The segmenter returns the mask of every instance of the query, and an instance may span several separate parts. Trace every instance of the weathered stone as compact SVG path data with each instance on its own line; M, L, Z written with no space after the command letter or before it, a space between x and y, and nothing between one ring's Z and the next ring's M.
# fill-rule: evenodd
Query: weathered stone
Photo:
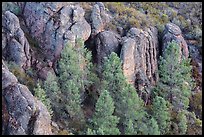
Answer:
M30 46L25 36L24 37L24 33L21 28L19 22L19 20L16 15L10 12L11 11L7 11L3 14L2 19L2 27L3 39L2 43L3 47L2 46L3 54L4 58L9 61L13 61L22 68L25 69L29 68L30 66L30 54L29 52Z
M17 79L8 69L5 65L6 64L2 63L2 91L4 89L10 85L15 85L17 83Z
M158 76L157 71L158 68L157 61L158 44L157 31L155 28L151 27L144 31L140 29L135 28L131 28L127 34L126 37L123 37L122 47L120 56L122 60L122 66L123 72L127 79L129 83L134 85L139 91L146 90L147 93L153 84L154 86L158 80Z
M94 36L100 32L104 31L104 29L105 25L109 22L111 17L107 14L106 15L105 8L105 7L103 3L101 2L97 2L93 7L91 15L92 31L92 36Z
M58 59L63 48L65 44L69 43L74 44L75 44L75 42L76 38L80 38L84 40L84 41L87 40L91 33L91 28L84 18L85 11L79 6L77 5L71 5L71 3L65 2L39 2L41 3L28 2L25 6L23 14L25 18L26 24L30 29L30 33L32 34L33 38L37 39L39 43L39 45L43 50L43 51L47 56L45 57L53 62L54 62Z
M182 33L180 28L176 25L172 23L167 23L169 24L165 24L167 25L165 26L168 31L174 35L179 36L177 35L181 35L181 33Z
M180 59L183 55L183 57L188 58L189 55L188 46L181 33L181 32L180 28L176 25L172 23L169 23L165 25L165 29L163 33L164 35L163 34L162 45L163 43L162 48L162 54L166 48L167 45L168 47L168 43L174 41L177 43L178 43L180 50Z
M2 93L4 112L3 110L2 118L5 117L6 119L3 123L4 130L4 134L15 135L19 135L38 134L52 134L51 129L51 118L45 106L33 96L27 87L19 83L18 82L16 78L8 69L4 63L2 65Z
M97 35L95 40L97 55L97 62L98 66L102 66L104 59L104 57L109 57L107 56L111 54L111 52L113 52L119 53L120 52L120 48L119 46L121 38L119 35L113 32L109 31L105 31L101 32Z
M84 12L83 8L82 8L79 6L75 6L73 10L73 20L74 24L76 22L82 21L82 19L84 19L85 12Z

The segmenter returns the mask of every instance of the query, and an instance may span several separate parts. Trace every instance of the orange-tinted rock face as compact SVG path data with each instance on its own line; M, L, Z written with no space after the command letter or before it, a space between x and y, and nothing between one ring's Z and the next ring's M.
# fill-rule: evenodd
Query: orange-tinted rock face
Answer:
M134 86L140 90L142 90L146 84L146 87L150 87L156 83L158 78L157 69L157 52L158 44L157 35L157 31L156 29L151 27L144 31L136 28L131 28L127 34L126 37L123 37L123 42L120 56L122 60L123 64L122 66L124 75L125 75L129 83L133 84Z

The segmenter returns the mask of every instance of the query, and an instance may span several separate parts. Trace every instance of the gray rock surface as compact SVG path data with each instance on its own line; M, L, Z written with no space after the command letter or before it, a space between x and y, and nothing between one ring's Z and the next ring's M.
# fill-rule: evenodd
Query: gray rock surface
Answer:
M11 11L6 11L2 16L2 43L3 57L8 61L12 61L14 62L21 67L21 68L26 69L30 67L30 51L29 53L30 46L28 42L26 37L25 37L24 33L21 28L19 22L19 20L16 15L10 12Z
M188 58L189 56L188 46L182 35L182 33L179 27L176 25L172 23L169 23L165 25L165 29L163 33L162 44L162 51L164 51L166 47L167 45L168 47L168 42L170 42L174 41L178 43L180 47L180 53L181 57Z
M111 53L112 52L120 53L120 48L119 46L121 38L119 35L111 31L104 31L102 32L101 32L97 35L95 40L97 55L97 62L98 66L102 66L104 59L104 57L108 57Z
M47 134L52 134L51 129L51 118L49 113L45 106L33 96L29 90L26 86L19 83L18 82L15 76L10 72L2 60L2 100L3 98L2 105L3 109L2 110L2 119L4 119L3 123L2 124L3 130L3 134L16 135L25 135L32 134L37 135L41 134L43 135Z
M84 40L84 41L87 40L91 33L91 28L90 26L84 18L84 11L81 7L77 6L71 5L67 2L27 2L24 8L23 9L23 13L25 20L26 24L30 30L31 35L32 34L33 38L37 39L39 43L39 46L44 50L42 51L46 54L46 58L51 60L55 60L55 58L59 58L60 53L64 46L66 44L69 42L73 44L75 44L75 42L76 38L80 38Z
M123 37L122 47L120 56L122 60L122 66L123 72L127 79L129 83L133 84L133 85L141 91L146 90L147 93L153 84L154 86L155 84L158 80L158 76L157 72L158 66L157 62L158 46L157 30L155 28L151 27L147 29L143 31L143 30L135 28L131 28L127 34L126 37Z
M93 7L91 15L91 20L92 26L91 24L92 30L92 35L94 36L100 32L104 31L104 29L105 25L109 22L111 18L110 15L109 15L106 13L104 4L101 2L97 2Z

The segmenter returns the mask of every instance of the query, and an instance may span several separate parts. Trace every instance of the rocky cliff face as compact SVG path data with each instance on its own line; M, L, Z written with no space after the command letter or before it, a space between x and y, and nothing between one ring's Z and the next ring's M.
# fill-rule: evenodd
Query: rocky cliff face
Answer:
M96 56L97 60L97 65L98 63L99 68L102 67L104 61L104 57L109 57L107 56L111 54L111 52L119 53L118 54L120 53L120 46L119 46L121 39L121 37L117 34L111 31L105 31L98 33L95 39L95 42L96 46L95 44L96 48L95 46L97 52Z
M139 91L143 91L143 88L148 95L152 86L155 85L158 80L158 75L157 73L158 67L157 63L158 45L157 31L155 28L151 27L144 31L136 28L131 28L125 37L123 37L122 47L120 56L122 60L123 64L123 66L122 66L124 74L127 78L128 82L134 85Z
M166 46L168 46L168 42L170 42L174 40L176 42L180 45L180 49L181 57L184 56L182 57L187 58L189 57L189 53L187 44L182 35L182 33L179 27L176 25L172 23L169 23L165 25L165 29L163 33L163 37L162 41L163 45L162 46L162 50L165 50Z
M91 33L91 27L84 18L84 10L79 6L70 5L70 3L60 2L53 3L51 2L45 2L40 3L36 2L27 2L29 3L25 3L23 9L22 7L23 14L25 21L26 26L28 26L29 31L33 38L37 39L39 46L43 51L43 52L46 56L46 59L48 59L54 62L59 58L61 51L63 48L68 42L75 45L76 39L80 38L84 40L84 41L87 40Z
M91 20L92 26L91 24L92 30L92 36L94 36L100 32L104 31L105 25L109 22L111 18L110 15L109 15L106 13L104 4L101 2L97 2L93 7L91 15Z
M31 58L30 53L30 46L26 37L25 36L23 31L20 26L19 21L19 20L16 15L10 12L11 11L6 11L4 15L3 13L2 20L2 46L3 56L6 60L15 62L18 65L22 68L24 69L28 69L29 68L31 64L30 59Z
M198 72L199 77L198 82L200 87L202 84L202 72L201 68L202 60L198 55L196 49L190 46L190 49L188 46L182 35L181 29L176 25L172 23L166 23L162 38L161 45L159 45L158 39L158 30L154 27L148 27L144 29L134 28L134 27L127 30L117 26L117 32L106 28L107 23L111 21L112 15L109 14L102 2L96 2L91 10L90 19L90 23L88 23L84 17L85 13L84 9L75 3L67 2L18 2L17 4L21 10L21 16L17 16L13 13L9 11L4 11L2 14L2 46L3 60L15 62L23 70L35 67L38 78L42 79L46 79L48 72L57 73L57 61L60 57L61 52L66 44L69 43L74 46L79 38L88 43L87 47L94 51L93 54L94 60L98 67L99 74L104 62L104 57L108 57L113 52L117 53L121 59L123 72L128 82L134 86L139 91L139 95L143 97L147 103L152 87L158 82L158 65L159 47L163 52L170 41L176 41L180 46L180 57L188 58L190 56L194 62L194 71ZM46 107L38 100L33 96L26 86L20 83L3 62L2 65L2 128L3 134L52 134L50 125L51 119ZM37 41L34 48L31 39Z
M38 100L34 97L25 85L20 84L16 78L8 69L2 60L2 114L2 130L3 134L16 135L25 135L32 134L37 135L52 134L51 129L51 118L49 113L45 106Z

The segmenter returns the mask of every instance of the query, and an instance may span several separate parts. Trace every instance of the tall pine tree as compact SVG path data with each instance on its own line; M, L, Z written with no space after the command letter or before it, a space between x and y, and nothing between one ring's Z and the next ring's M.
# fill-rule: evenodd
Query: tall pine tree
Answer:
M115 109L113 100L112 100L111 96L110 96L108 91L104 90L105 91L102 91L98 100L97 101L95 111L92 122L93 124L93 125L92 129L88 128L87 134L90 134L95 135L93 134L100 135L119 135L120 133L119 129L117 127L118 121L119 123L119 118L117 116L113 116L114 109Z
M158 124L160 131L161 134L163 135L167 133L170 127L169 128L170 122L170 115L168 107L167 101L165 101L165 99L159 96L157 96L153 99L152 112L153 112L152 115L156 120Z
M164 56L160 58L159 69L159 71L160 79L156 89L157 89L158 95L162 97L166 100L170 102L170 104L171 104L169 108L171 112L171 128L169 134L185 134L187 127L185 115L183 112L186 112L187 109L189 104L189 98L191 94L191 90L193 84L191 76L191 71L190 60L185 58L181 58L179 50L179 46L176 42L172 41L171 44L170 42L164 52Z
M118 57L116 53L112 52L105 60L102 73L102 85L103 83L102 89L108 90L115 103L115 107L116 107L114 114L120 118L120 122L119 126L122 134L148 134L148 130L147 126L148 116L144 108L144 102L139 97L135 89L132 85L128 84L122 70L121 65L121 61L119 57Z

